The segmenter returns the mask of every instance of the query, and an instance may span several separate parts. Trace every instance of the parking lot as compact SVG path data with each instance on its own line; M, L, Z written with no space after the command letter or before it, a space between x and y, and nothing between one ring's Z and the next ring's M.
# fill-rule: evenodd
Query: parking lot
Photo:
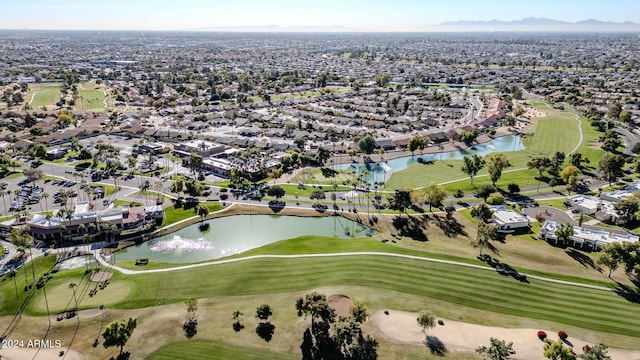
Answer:
M104 186L87 182L80 182L73 179L60 178L54 179L48 178L37 181L34 183L28 182L25 176L21 176L16 178L5 180L0 185L5 192L2 198L4 208L6 215L11 215L18 212L31 212L54 211L60 209L64 198L65 193L68 200L68 207L72 205L74 200L86 201L90 201L94 203L94 210L100 210L107 207L99 200L104 197L105 191Z

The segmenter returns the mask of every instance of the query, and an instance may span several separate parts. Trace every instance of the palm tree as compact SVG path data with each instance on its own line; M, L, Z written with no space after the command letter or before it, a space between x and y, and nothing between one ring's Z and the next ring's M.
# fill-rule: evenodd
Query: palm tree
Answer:
M162 200L162 194L164 190L164 183L160 181L155 181L153 185L153 187L157 194L156 203L157 204L161 204Z
M35 285L35 267L33 259L33 255L34 239L30 232L30 231L28 226L20 230L22 231L22 235L23 241L25 245L29 250L30 254L30 262L31 262L33 281Z
M8 215L5 198L8 194L9 196L9 192L5 190L0 190L0 196L2 197L3 201L4 208L5 212L4 211L5 216Z
M141 197L143 200L146 205L147 203L147 192L150 187L150 183L149 180L146 180L140 185L139 190L140 188Z
M44 211L42 204L42 200L44 196L45 193L41 193L37 195L37 200L42 212Z
M44 198L45 202L45 211L48 211L48 198L50 197L49 193L45 192L42 193L42 198Z
M572 224L567 222L562 224L555 230L554 234L556 238L556 245L558 242L560 243L564 246L568 244L569 241L574 234L574 229Z
M9 236L9 240L15 247L16 245L17 250L20 254L21 258L23 258L23 265L27 262L24 260L24 256L26 253L26 247L27 249L26 239L22 235L22 231L17 228L13 228ZM24 273L25 279L25 288L28 284L28 280L26 270L26 266L23 266Z
M78 302L76 294L76 290L77 284L72 282L67 286L72 290L73 294L74 302L73 314L76 315L79 324L79 316L77 313L78 306Z
M17 272L18 271L14 268L12 269L11 269L9 273L9 277L13 278L14 285L15 289L16 297L16 301L18 304L19 300L18 291L16 278Z

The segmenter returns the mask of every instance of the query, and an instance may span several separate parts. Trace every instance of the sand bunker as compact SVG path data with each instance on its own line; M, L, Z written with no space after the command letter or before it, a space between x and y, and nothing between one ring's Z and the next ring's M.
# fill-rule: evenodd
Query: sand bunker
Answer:
M334 308L337 316L345 316L349 315L350 309L353 304L353 300L348 296L339 294L335 294L328 297L326 302L333 308Z
M438 325L427 332L431 340L439 341L449 352L474 352L476 347L490 344L491 336L512 343L518 359L531 360L542 358L543 342L536 337L537 330L544 330L552 340L557 340L557 330L517 328L506 328L485 326L442 319L445 325ZM418 313L407 312L394 310L388 310L388 315L381 311L376 311L372 317L375 327L390 341L400 343L425 344L426 338L416 321ZM633 360L640 359L640 351L631 351L609 348L608 352L613 359L620 360ZM587 342L570 337L566 340L573 345L574 351L578 354L582 353L582 348Z
M99 270L101 271L94 272L91 276L91 281L96 282L102 282L107 280L111 278L113 274L111 271Z
M82 319L83 318L94 317L100 315L103 311L98 308L94 308L90 309L80 310L74 313L75 312L70 311L53 315L51 317L52 321L63 321L67 320L74 319L78 316Z
M48 349L41 348L38 352L38 348L6 348L0 349L0 358L3 360L21 360L25 359L46 360L62 359L64 357L60 357L60 350L65 352L64 358L67 360L84 360L85 358L83 355L73 350L67 351L67 347L60 347L62 348Z

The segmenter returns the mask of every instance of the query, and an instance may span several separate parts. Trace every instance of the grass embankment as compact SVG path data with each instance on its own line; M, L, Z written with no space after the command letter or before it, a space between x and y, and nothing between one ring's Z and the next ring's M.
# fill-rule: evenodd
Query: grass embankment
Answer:
M244 346L231 346L227 343L210 340L192 340L168 345L156 351L145 359L150 360L200 359L209 358L234 360L238 359L253 360L271 359L276 360L296 359L299 357L292 354L283 354L263 349Z

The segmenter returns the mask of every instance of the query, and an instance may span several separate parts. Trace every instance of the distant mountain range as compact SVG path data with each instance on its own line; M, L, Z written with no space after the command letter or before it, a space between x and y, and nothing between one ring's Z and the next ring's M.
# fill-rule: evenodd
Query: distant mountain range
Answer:
M640 32L640 24L628 21L624 22L613 22L591 19L575 22L569 22L545 18L528 17L520 20L506 21L499 20L481 21L461 21L445 22L431 27L431 31L551 31L574 32Z
M299 32L306 33L368 32L372 31L389 32L485 32L493 31L498 32L640 32L640 24L632 22L613 22L591 19L575 22L569 22L545 18L528 17L520 20L506 21L501 20L479 21L457 21L445 22L437 25L423 26L389 26L383 29L350 27L346 26L281 26L277 25L255 26L215 26L197 29L188 29L193 31L236 32L295 33Z

